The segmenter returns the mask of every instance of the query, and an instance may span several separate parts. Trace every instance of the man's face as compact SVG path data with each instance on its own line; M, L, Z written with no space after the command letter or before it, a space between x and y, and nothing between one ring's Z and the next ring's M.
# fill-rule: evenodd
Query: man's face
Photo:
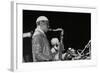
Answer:
M49 22L47 21L40 21L40 25L41 25L43 30L46 32L48 31L49 26Z

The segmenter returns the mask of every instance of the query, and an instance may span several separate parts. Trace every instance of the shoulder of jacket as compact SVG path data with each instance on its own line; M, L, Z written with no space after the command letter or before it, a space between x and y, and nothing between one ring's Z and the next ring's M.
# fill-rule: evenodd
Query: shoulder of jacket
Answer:
M32 37L32 38L41 36L41 33L37 31L35 31Z

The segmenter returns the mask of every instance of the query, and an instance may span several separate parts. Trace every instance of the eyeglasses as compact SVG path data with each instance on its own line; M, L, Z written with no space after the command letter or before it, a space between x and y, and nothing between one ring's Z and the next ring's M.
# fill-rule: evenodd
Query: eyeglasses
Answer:
M44 20L40 21L43 22L49 29L50 25L49 27L49 21Z

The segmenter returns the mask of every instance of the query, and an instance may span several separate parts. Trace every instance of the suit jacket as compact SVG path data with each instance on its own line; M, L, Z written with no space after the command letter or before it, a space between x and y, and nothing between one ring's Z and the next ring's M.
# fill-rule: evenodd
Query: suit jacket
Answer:
M52 54L51 53L49 44L47 38L45 34L39 30L36 30L33 35L32 38L32 51L33 57L33 61L37 62L44 61L48 61L52 60Z

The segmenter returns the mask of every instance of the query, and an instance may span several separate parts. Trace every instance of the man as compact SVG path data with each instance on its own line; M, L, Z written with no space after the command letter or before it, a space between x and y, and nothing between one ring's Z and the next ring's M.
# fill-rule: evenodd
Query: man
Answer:
M32 47L33 61L36 62L47 61L51 61L52 59L52 54L51 53L49 44L46 36L45 33L46 32L48 31L49 22L47 18L48 17L43 16L39 16L41 17L38 17L36 21L37 27L35 30L35 31L32 37Z

